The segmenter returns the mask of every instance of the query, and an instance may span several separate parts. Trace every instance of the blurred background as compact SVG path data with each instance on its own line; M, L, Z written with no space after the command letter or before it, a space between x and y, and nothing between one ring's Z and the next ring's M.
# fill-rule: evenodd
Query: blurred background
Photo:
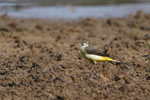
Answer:
M57 5L64 5L68 4L75 5L104 5L117 4L132 3L145 3L150 2L150 0L0 0L2 4L3 3L15 3L17 5L22 5L27 4L31 6L31 5L34 6L32 5L37 6L42 6Z
M0 0L0 15L7 14L10 16L16 17L31 18L46 18L65 19L74 19L88 17L108 18L109 17L121 17L128 14L135 13L139 10L141 10L147 13L149 13L150 11L150 0Z

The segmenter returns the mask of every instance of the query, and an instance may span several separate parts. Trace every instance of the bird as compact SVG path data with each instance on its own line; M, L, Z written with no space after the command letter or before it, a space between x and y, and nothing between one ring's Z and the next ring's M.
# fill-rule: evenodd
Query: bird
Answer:
M113 59L107 56L105 56L107 55L99 51L95 48L91 46L90 47L88 41L85 42L81 43L80 50L81 55L85 58L86 58L90 60L95 64L98 62L107 61L115 62L120 63L120 61L116 60Z

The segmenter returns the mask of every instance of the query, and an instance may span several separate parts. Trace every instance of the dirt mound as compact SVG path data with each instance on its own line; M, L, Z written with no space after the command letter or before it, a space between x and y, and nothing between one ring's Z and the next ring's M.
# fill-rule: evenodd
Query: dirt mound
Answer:
M104 100L102 99L111 100L134 100L148 100L150 97L150 14L146 14L139 12L134 15L130 15L123 18L98 19L90 18L80 20L76 21L56 21L50 20L28 19L23 19L11 18L6 15L0 16L0 100L33 100L31 99L39 100ZM80 53L79 50L80 44L85 38L89 39L91 44L102 51L106 51L112 58L119 60L127 64L118 64L107 62L100 62L95 65L90 62L90 61L80 57Z

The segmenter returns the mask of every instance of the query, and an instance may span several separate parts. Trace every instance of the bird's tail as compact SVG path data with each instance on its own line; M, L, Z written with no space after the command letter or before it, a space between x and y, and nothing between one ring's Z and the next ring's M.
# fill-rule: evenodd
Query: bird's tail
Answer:
M104 57L100 58L100 61L107 61L118 62L119 64L120 61L112 59L112 58L107 57Z

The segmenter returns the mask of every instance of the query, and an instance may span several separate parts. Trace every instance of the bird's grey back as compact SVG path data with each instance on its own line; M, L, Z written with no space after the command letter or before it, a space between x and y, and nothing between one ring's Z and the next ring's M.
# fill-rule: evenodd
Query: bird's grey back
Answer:
M101 56L108 56L106 54L99 51L95 48L90 46L86 47L85 49L88 54L93 54Z

